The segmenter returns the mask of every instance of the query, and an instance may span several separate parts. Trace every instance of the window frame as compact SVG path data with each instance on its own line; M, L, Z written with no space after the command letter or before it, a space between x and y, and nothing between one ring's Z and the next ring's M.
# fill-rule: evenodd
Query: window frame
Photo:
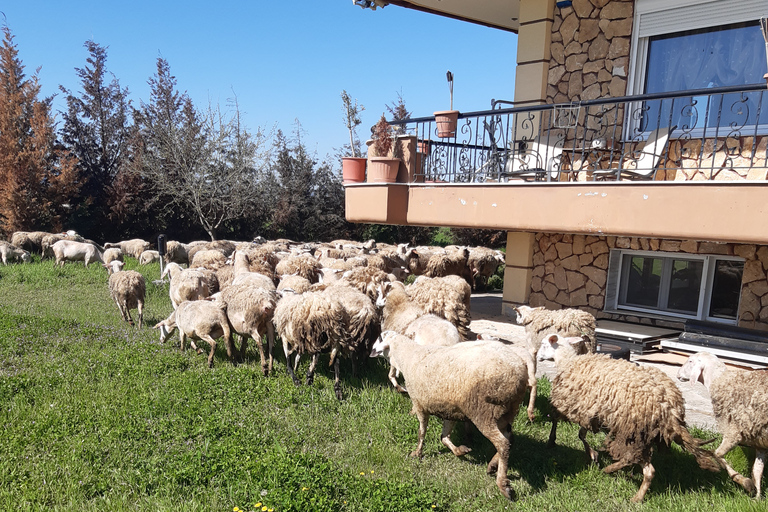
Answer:
M623 249L612 249L609 256L609 266L607 274L606 289L605 312L616 314L635 314L653 316L659 316L684 320L693 319L702 320L731 325L737 325L739 318L730 319L709 316L716 265L718 260L745 262L745 259L737 256L706 254L692 254L680 252L650 251ZM703 261L697 310L695 314L686 314L670 310L622 304L626 300L628 275L625 271L630 265L625 258L629 259L636 256L662 259L662 271L659 292L659 303L663 303L665 295L669 292L671 276L670 268L673 260ZM739 302L736 306L737 312L740 305L741 293L739 293Z

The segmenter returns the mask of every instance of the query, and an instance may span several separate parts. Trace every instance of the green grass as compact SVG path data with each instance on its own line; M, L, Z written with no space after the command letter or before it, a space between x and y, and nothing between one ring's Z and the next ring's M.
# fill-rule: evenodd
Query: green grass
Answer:
M325 357L313 386L295 387L287 376L283 358L278 357L274 376L263 377L253 345L245 364L234 367L220 348L213 369L207 369L204 356L179 351L178 341L162 344L151 326L172 311L166 288L149 284L160 275L158 265L140 266L130 259L125 267L141 271L148 280L148 297L143 330L124 324L108 293L104 269L73 264L57 269L48 261L31 263L0 268L0 510L145 511L208 511L255 510L257 503L277 511L483 511L520 510L542 511L701 510L765 510L765 504L752 501L723 474L706 473L677 448L655 455L656 477L643 505L629 503L643 477L638 468L608 476L586 464L575 426L560 425L557 449L546 449L549 382L540 382L539 419L530 424L522 413L514 424L515 438L509 463L515 502L506 502L484 470L494 451L481 435L458 426L453 438L475 448L467 457L455 458L439 443L440 421L431 419L423 461L407 457L417 441L417 420L409 415L410 401L392 390L386 380L387 367L382 360L370 360L360 379L351 379L349 364L343 364L345 401L336 401ZM745 472L749 461L740 449L728 456L736 469ZM596 446L601 436L589 437Z

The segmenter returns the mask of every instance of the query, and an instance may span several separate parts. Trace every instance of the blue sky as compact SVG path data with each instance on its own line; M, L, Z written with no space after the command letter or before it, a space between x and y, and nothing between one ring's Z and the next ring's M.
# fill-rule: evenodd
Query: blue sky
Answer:
M297 119L301 123L303 143L321 159L349 139L342 120L340 93L344 88L366 108L358 133L364 141L374 123L400 92L415 117L450 108L446 70L454 73L454 108L465 112L489 109L491 99L512 99L517 38L515 34L393 6L374 11L361 9L348 0L289 0L150 1L14 0L1 6L28 75L38 69L44 96L58 93L59 84L73 91L81 91L74 69L85 67L88 54L83 45L89 38L107 48L107 67L128 90L134 106L149 99L148 79L155 73L157 57L166 58L180 90L187 92L198 107L205 108L209 101L223 107L236 95L247 126L251 130L277 128L292 134ZM61 93L54 101L54 111L65 108Z

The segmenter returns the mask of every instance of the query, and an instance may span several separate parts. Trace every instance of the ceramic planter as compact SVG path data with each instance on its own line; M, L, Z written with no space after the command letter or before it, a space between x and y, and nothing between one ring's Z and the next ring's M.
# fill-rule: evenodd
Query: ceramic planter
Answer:
M366 173L366 164L367 160L366 158L352 157L342 157L342 168L343 182L344 184L357 183L361 183L365 181Z
M453 137L455 136L459 111L453 110L441 111L434 112L435 119L437 127L437 135L442 138Z
M398 172L400 165L401 159L385 157L370 157L369 160L367 182L372 183L396 183Z

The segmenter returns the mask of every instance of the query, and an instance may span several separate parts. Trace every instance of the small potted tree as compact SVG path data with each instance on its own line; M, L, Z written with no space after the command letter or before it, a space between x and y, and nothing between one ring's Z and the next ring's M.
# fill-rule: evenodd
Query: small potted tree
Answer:
M446 111L440 111L434 112L435 119L437 127L437 136L443 138L454 137L456 132L459 111L453 109L453 75L449 70L446 75L449 84L450 98L450 110Z
M368 182L391 183L396 181L400 164L400 160L397 156L397 144L395 144L395 133L391 126L386 120L383 113L380 119L373 128L373 142L369 149Z
M365 110L363 106L358 104L357 100L353 100L344 89L341 94L343 104L344 118L345 125L349 131L351 156L342 158L342 175L344 184L355 183L360 183L365 181L367 159L361 156L359 149L359 138L357 137L356 128L361 124L360 113Z

